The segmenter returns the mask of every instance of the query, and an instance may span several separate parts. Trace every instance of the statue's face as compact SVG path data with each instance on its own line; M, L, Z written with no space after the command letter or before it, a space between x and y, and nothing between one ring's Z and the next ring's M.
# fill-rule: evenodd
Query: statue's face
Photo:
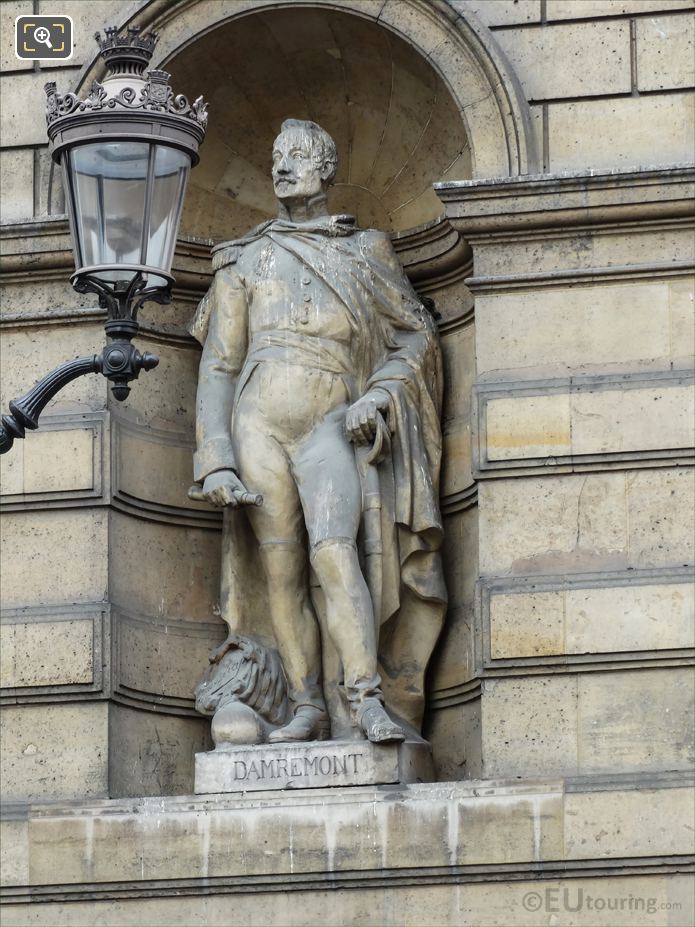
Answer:
M324 180L322 176L321 167L313 158L311 141L307 133L297 129L284 131L276 140L273 149L273 162L272 175L275 193L279 200L288 200L307 199L317 195L324 189Z

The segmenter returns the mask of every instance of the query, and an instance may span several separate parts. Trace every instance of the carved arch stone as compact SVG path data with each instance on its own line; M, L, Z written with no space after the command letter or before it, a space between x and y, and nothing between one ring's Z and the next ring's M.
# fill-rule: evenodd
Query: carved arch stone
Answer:
M134 25L159 31L160 37L153 64L166 68L167 62L206 33L234 20L257 12L302 7L308 7L354 14L388 29L410 44L442 78L458 107L471 146L473 179L517 176L538 172L538 166L529 108L518 80L490 31L460 0L291 0L144 0L136 0L119 25ZM96 56L80 73L77 84L78 90L103 76L101 62Z

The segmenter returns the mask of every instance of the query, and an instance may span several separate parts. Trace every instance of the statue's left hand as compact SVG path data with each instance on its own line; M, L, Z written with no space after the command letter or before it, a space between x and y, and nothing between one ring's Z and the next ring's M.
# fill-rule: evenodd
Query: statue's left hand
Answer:
M389 404L389 394L382 390L374 389L358 400L349 408L346 414L345 427L349 439L358 446L372 445L376 433L379 413L387 411Z

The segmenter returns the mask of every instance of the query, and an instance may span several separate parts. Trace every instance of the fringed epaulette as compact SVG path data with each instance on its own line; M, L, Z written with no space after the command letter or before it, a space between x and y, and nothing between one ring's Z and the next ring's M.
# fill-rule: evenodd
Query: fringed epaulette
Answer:
M221 242L213 247L211 251L213 273L226 267L237 263L244 247L261 237L263 233L275 220L267 220L261 223L240 239L232 240Z
M212 248L212 265L213 273L223 268L236 263L240 255L241 247L238 243L224 242Z

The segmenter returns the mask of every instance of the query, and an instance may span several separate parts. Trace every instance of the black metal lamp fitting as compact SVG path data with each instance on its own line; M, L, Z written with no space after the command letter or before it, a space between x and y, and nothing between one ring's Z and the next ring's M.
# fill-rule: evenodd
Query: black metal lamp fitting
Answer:
M190 104L183 95L174 96L167 72L153 69L145 73L158 39L156 32L143 35L134 27L121 36L116 28L107 28L104 40L98 32L95 36L108 71L103 83L95 82L84 100L73 93L58 95L55 82L46 83L48 132L54 161L61 163L76 267L70 282L78 293L97 293L100 307L107 310L106 333L109 341L100 354L68 361L52 371L22 397L9 403L10 414L0 418L0 455L10 450L15 440L38 427L39 417L46 405L66 384L87 373L101 373L111 381L113 397L122 402L141 371L154 369L160 360L148 352L141 354L131 343L138 330L137 312L146 301L169 303L173 281L170 271L190 168L198 164L198 149L203 140L207 123L207 108L201 97Z

